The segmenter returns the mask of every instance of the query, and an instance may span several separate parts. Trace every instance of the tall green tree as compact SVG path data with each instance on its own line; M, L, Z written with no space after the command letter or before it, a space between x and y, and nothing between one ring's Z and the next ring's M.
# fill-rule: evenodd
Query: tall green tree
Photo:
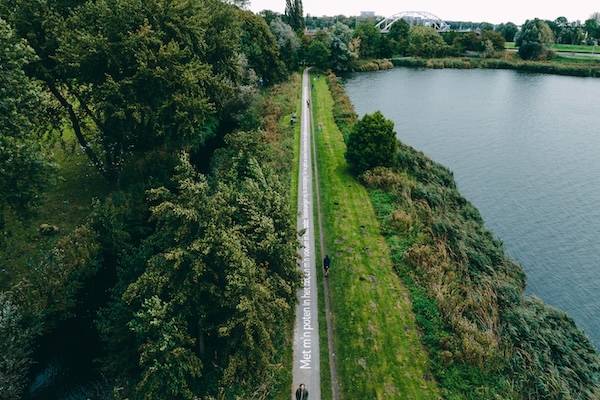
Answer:
M305 27L302 0L286 0L286 6L285 11L286 21L292 28L297 34L301 35Z
M494 50L499 51L500 51L504 50L506 41L505 41L504 37L500 32L491 30L486 30L488 31L483 32L482 37L484 41L489 41L492 45Z
M317 40L313 40L310 45L306 54L306 60L309 64L314 65L322 69L328 68L331 55L331 52L327 45L321 41Z
M519 49L519 55L522 59L531 60L535 60L543 58L547 56L549 52L549 45L554 43L554 35L550 27L546 22L536 18L533 20L527 20L515 38L515 44Z
M299 59L300 42L290 25L286 23L278 16L270 22L270 29L279 44L281 57L290 72L295 69Z
M496 30L502 34L506 42L513 42L516 34L519 30L519 29L516 24L512 23L513 22L509 22L507 23L503 23L498 26Z
M338 22L334 26L328 37L328 43L330 51L330 62L331 68L337 71L344 71L348 69L350 64L354 59L358 58L358 54L354 53L351 49L351 42L353 37L352 30L345 25Z
M7 0L0 8L1 13L12 23L20 36L27 39L39 58L28 67L32 75L42 80L64 109L79 143L92 163L115 189L119 189L123 168L130 156L160 148L175 149L199 146L213 133L212 128L225 100L231 95L238 75L237 56L239 31L234 23L236 7L217 0L169 0L165 1L117 0L50 2L39 0Z
M40 144L41 136L37 136L47 125L41 116L46 114L45 109L47 105L44 100L41 86L38 82L27 77L23 69L29 63L34 62L35 58L34 52L23 39L17 37L5 20L0 19L0 87L0 185L0 232L3 228L5 211L10 208L19 216L23 218L30 217L39 204L44 191L49 185L55 168L50 158Z
M127 393L155 392L154 398L185 398L198 384L198 378L209 360L218 364L226 381L261 379L267 371L274 354L279 322L288 316L296 300L295 294L301 280L296 267L297 239L293 215L283 186L245 147L247 134L241 134L230 140L232 150L222 149L217 155L218 165L210 179L196 172L184 156L173 180L174 189L160 188L151 191L152 220L156 225L156 231L140 248L138 261L144 262L141 273L128 284L121 297L121 306L116 303L110 308L121 314L118 318L103 313L104 323L121 325L124 318L130 318L128 325L136 348L122 348L121 352L136 353L121 359L136 359L138 364ZM103 329L105 338L117 343L123 339L111 336L106 325ZM121 341L123 347L132 341Z
M398 141L395 134L393 122L385 118L379 110L372 114L367 114L355 124L347 139L347 150L345 156L351 169L358 175L378 166L390 167L395 164L395 159L398 148Z
M278 46L277 40L266 23L263 18L249 11L238 10L236 18L240 21L241 35L240 39L241 45L240 51L248 58L249 67L253 69L257 76L265 82L276 83L283 77L284 70L284 66L281 60L280 52L281 46Z
M599 15L598 19L592 18L585 20L584 30L585 30L590 38L596 39L600 38L600 12Z
M178 314L173 312L171 304L164 302L156 295L144 300L141 309L135 314L135 318L129 324L130 329L141 339L139 347L139 363L141 367L141 374L135 388L136 398L149 400L174 399L191 399L195 397L191 387L194 380L201 376L202 363L193 350L194 339L187 334L187 323Z
M365 22L367 23L361 23L354 31L354 37L360 40L359 54L361 58L366 59L379 57L381 49L381 33L377 27L372 23Z
M410 31L410 25L405 19L401 19L392 24L387 35L390 40L392 40L392 47L395 53L393 54L404 55L407 49L408 45L408 35Z
M436 57L443 56L447 50L448 47L438 32L434 28L422 26L413 26L410 30L408 37L408 54L420 57Z
M590 16L590 18L585 21L584 28L585 32L587 32L588 36L594 39L599 39L600 37L600 13L595 13Z

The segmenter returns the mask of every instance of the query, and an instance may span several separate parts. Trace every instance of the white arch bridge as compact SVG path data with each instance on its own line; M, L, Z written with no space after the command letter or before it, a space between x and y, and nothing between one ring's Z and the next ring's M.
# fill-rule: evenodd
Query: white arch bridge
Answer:
M382 33L388 33L392 25L398 20L403 19L411 26L420 25L435 28L438 32L442 33L450 31L450 26L444 21L432 13L421 11L407 11L403 12L397 13L382 20L376 26L380 29Z

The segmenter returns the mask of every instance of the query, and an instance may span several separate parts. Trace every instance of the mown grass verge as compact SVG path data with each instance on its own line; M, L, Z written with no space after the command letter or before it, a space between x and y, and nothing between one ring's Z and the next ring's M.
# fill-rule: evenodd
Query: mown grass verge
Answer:
M315 132L319 167L319 182L321 190L321 203L324 220L325 248L332 260L329 282L334 327L335 355L342 398L387 399L391 398L436 399L439 395L436 385L428 371L427 357L421 346L411 303L408 298L408 293L393 270L389 249L379 230L379 224L365 188L349 173L344 156L345 146L342 134L335 124L333 112L334 103L325 79L316 80L313 95L313 113L316 124L322 122L322 129Z
M599 47L591 45L580 45L560 44L555 44L550 47L556 51L586 53L599 53Z

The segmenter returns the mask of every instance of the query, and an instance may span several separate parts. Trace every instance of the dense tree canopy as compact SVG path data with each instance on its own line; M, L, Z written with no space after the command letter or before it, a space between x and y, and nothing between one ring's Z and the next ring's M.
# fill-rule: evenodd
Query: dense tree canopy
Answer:
M302 0L286 0L286 6L285 10L286 22L291 26L293 30L299 34L301 34L305 27L303 11Z
M284 22L281 18L277 16L270 23L270 29L275 37L280 48L280 53L282 60L290 71L296 67L299 58L298 53L300 49L300 42L290 25Z
M278 41L274 36L269 27L263 19L250 11L237 10L238 18L241 24L241 47L240 51L247 57L249 65L258 77L268 82L274 83L278 81L283 77L284 71L284 66L281 60L280 53L281 44L278 48Z
M592 39L596 39L596 40L600 39L600 12L596 12L591 15L589 19L585 21L585 30Z
M514 41L515 36L519 29L516 24L512 23L513 22L509 22L507 23L503 23L498 26L496 30L502 34L505 40L505 41L510 42Z
M231 146L218 152L214 171L210 178L196 172L186 157L182 158L173 181L173 189L162 187L151 191L152 221L157 225L154 234L139 247L128 269L141 272L137 277L124 272L123 283L115 288L114 301L101 315L100 325L103 336L113 349L110 364L129 366L124 371L131 381L127 388L143 398L190 398L190 392L199 393L198 380L207 364L217 363L224 372L224 380L230 383L242 380L259 379L266 373L275 351L278 325L292 311L300 276L296 267L297 245L295 223L285 190L275 176L244 147L248 145L247 135L241 133L228 139Z
M72 128L81 146L100 173L116 188L120 187L121 174L128 155L159 148L188 148L202 144L211 133L208 122L218 114L226 98L233 93L238 74L236 54L239 44L234 7L215 0L172 0L168 1L110 0L59 3L36 0L10 0L1 10L22 37L26 37L40 59L29 67L31 74L43 81L68 114Z
M420 57L432 57L441 56L445 53L447 46L442 38L434 28L422 26L413 26L410 30L408 37L408 50L409 54Z
M321 41L317 40L313 40L309 46L308 50L306 54L306 60L309 64L314 65L320 68L324 69L328 67L331 54L329 47Z
M45 111L43 94L39 83L27 77L23 71L23 66L36 59L33 50L21 39L16 37L13 30L4 20L0 19L0 59L1 63L0 72L0 188L0 232L4 225L4 212L8 207L22 217L30 216L39 203L43 192L48 186L54 169L49 157L41 150L40 137L35 133L40 133L42 127L47 125L41 117Z
M381 34L378 28L372 23L365 22L359 25L354 31L354 37L360 39L359 52L361 58L375 58L379 56L380 52L381 38Z
M405 19L401 19L393 23L387 36L392 42L392 47L394 54L404 55L407 49L408 43L408 36L410 29L410 25Z
M394 125L392 121L388 120L378 111L373 114L367 114L355 124L347 140L347 145L346 158L350 167L358 175L378 166L384 166L388 167L394 165L397 148L397 140L393 129Z
M515 38L515 43L519 50L519 55L522 59L533 60L542 58L546 56L548 52L548 45L554 43L554 36L549 26L546 22L536 18L533 20L527 20Z
M337 71L344 71L348 69L350 62L358 57L358 55L352 51L352 30L344 24L336 23L333 28L328 37L328 43L330 51L330 64L331 68Z

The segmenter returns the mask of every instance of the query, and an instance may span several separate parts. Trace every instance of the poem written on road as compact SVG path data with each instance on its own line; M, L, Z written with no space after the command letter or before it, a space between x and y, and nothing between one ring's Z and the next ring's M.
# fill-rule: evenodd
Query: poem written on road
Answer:
M302 224L305 231L303 238L303 246L302 269L304 276L300 299L300 304L302 311L302 334L301 338L302 344L302 354L299 360L300 364L300 369L312 369L312 357L313 325L312 320L311 267L311 246L310 217L309 204L311 200L309 196L309 186L310 182L309 177L309 140L305 140L303 144L305 147L303 154L302 171L302 196L303 200L302 219Z

